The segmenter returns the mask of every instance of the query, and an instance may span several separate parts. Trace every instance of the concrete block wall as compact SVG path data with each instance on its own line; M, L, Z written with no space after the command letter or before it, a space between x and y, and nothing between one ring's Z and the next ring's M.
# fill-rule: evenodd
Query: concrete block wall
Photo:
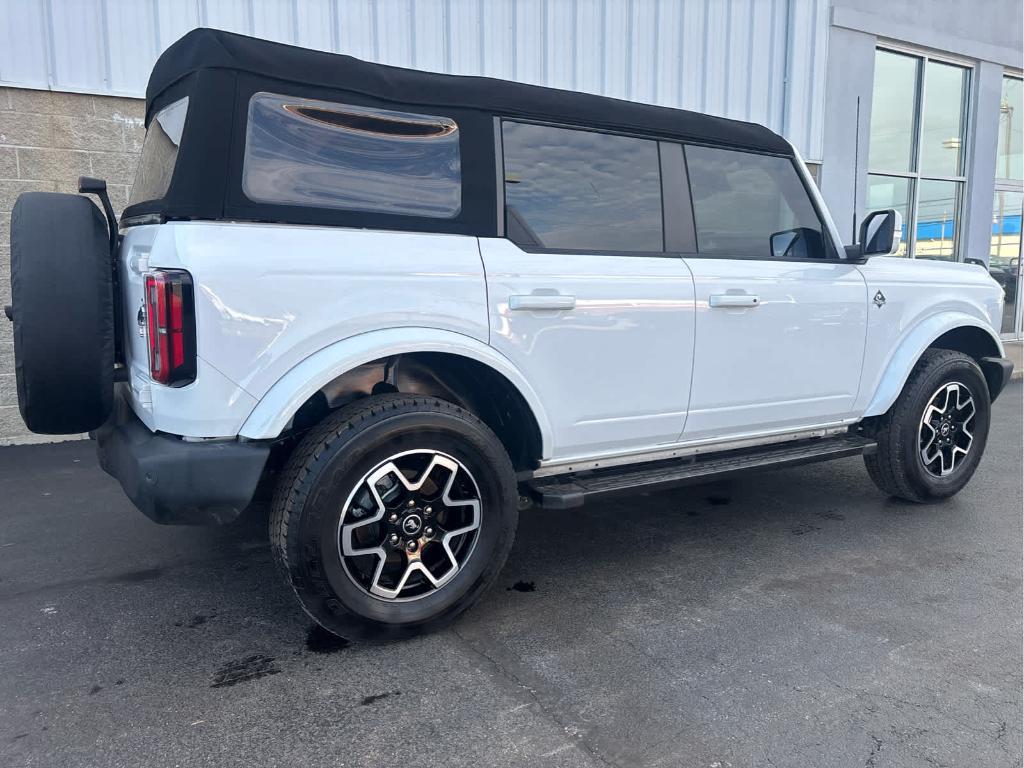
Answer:
M144 101L134 99L0 87L0 305L11 304L10 271L10 212L18 195L27 191L77 192L77 177L84 175L105 178L113 204L119 213L125 205L144 136ZM17 407L12 328L5 318L0 317L0 445L43 441L54 439L31 434L25 427Z

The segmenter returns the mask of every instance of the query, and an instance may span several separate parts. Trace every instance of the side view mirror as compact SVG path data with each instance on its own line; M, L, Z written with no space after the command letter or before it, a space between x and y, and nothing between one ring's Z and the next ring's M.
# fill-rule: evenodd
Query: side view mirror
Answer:
M860 254L865 257L875 255L893 255L898 251L902 236L902 216L896 209L885 209L869 213L862 222L859 232Z

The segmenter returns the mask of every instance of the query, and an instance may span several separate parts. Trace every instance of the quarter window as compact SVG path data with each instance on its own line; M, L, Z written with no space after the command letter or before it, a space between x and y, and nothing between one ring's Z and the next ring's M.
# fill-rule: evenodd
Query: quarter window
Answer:
M662 208L658 148L654 141L616 135L505 121L502 125L507 236L519 245L554 249L659 252L663 250Z
M760 259L824 259L827 253L820 220L791 159L701 146L686 146L685 150L695 221L698 251L703 255Z
M443 218L455 217L461 209L461 176L458 125L450 118L295 98L267 93L257 93L250 100L242 184L246 196L257 202Z
M189 99L185 97L165 107L152 120L147 131L133 184L129 196L128 205L160 199L165 196L170 186L187 115Z

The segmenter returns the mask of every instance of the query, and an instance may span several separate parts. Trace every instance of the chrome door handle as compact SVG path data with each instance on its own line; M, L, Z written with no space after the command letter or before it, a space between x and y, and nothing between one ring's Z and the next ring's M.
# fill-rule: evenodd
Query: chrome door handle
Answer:
M730 308L754 307L759 306L760 301L758 296L747 294L716 294L709 297L709 305L713 308L717 307Z
M514 311L549 310L571 310L575 308L576 300L575 296L559 294L530 294L526 295L509 295L509 309Z

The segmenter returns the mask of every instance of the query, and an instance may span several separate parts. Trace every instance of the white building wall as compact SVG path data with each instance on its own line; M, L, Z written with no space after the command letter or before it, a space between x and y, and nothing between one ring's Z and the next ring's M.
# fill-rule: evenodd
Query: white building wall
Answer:
M829 0L0 0L0 86L142 97L151 67L159 53L191 28L209 26L401 66L461 74L479 74L701 111L764 124L788 136L808 159L821 159Z

